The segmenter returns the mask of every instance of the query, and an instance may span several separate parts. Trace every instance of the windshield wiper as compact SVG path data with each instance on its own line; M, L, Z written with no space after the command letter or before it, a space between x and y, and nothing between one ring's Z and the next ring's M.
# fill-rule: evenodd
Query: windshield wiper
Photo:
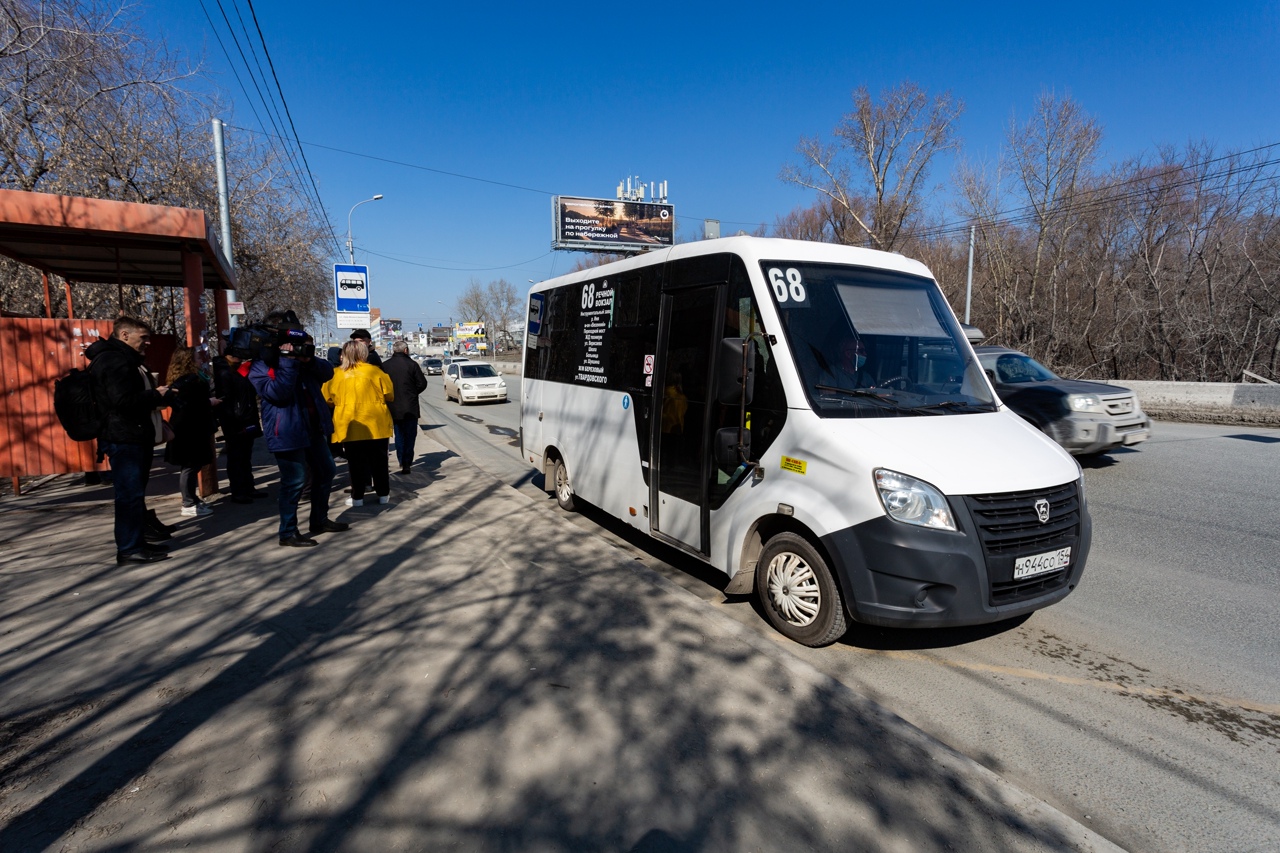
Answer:
M900 408L896 397L870 389L854 389L822 384L816 384L815 388L821 391L837 393L853 397L868 398L892 408Z
M931 411L950 410L970 409L979 411L983 410L985 404L962 400L945 400L935 403L931 403L908 407L912 411Z

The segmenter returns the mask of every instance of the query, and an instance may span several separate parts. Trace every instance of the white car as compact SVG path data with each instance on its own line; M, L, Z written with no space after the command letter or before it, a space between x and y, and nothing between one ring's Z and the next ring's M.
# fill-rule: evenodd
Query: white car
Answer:
M506 382L491 364L479 362L474 363L465 361L460 363L455 361L446 368L444 376L444 388L446 399L455 399L462 404L484 400L495 400L505 402L507 398Z

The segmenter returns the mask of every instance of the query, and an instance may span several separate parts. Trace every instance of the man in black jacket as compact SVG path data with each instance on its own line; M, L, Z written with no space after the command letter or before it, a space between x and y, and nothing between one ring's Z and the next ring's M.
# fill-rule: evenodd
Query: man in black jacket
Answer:
M399 474L408 474L415 456L415 446L420 414L419 395L427 388L427 380L421 368L408 354L408 344L403 341L396 341L393 346L393 355L381 366L391 379L395 397L388 405L393 421L396 450L400 466Z
M372 342L371 333L366 329L356 329L350 335L350 340L359 340L366 344L368 348L368 363L380 368L384 367L383 361L374 348Z
M231 344L224 355L213 358L215 396L221 401L215 412L223 433L226 456L227 475L233 503L251 504L255 497L265 497L267 493L255 489L252 465L253 442L262 432L256 391L248 378L248 352Z
M130 317L121 317L116 320L111 338L94 342L84 353L90 360L89 372L93 377L96 398L106 420L99 436L99 448L110 459L115 505L114 534L118 564L155 562L168 557L164 548L150 545L144 539L146 520L145 494L156 445L162 438L161 418L158 409L166 405L167 386L157 387L143 363L153 330L144 322Z

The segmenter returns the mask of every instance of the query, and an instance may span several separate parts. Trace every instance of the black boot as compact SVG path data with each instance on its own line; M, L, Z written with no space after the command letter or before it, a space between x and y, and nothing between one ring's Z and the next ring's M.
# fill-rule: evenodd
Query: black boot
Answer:
M159 533L166 534L166 539L178 528L163 523L158 517L154 509L148 509L145 526L149 530Z

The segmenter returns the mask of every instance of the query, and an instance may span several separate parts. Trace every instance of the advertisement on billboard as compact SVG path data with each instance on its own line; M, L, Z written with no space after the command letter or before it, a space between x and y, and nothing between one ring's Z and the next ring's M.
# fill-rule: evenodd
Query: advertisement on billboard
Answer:
M483 322L463 322L455 324L454 331L454 337L456 349L461 352L476 352L485 350L485 328Z
M674 245L675 216L672 204L557 196L553 200L553 248L605 252L640 251Z

